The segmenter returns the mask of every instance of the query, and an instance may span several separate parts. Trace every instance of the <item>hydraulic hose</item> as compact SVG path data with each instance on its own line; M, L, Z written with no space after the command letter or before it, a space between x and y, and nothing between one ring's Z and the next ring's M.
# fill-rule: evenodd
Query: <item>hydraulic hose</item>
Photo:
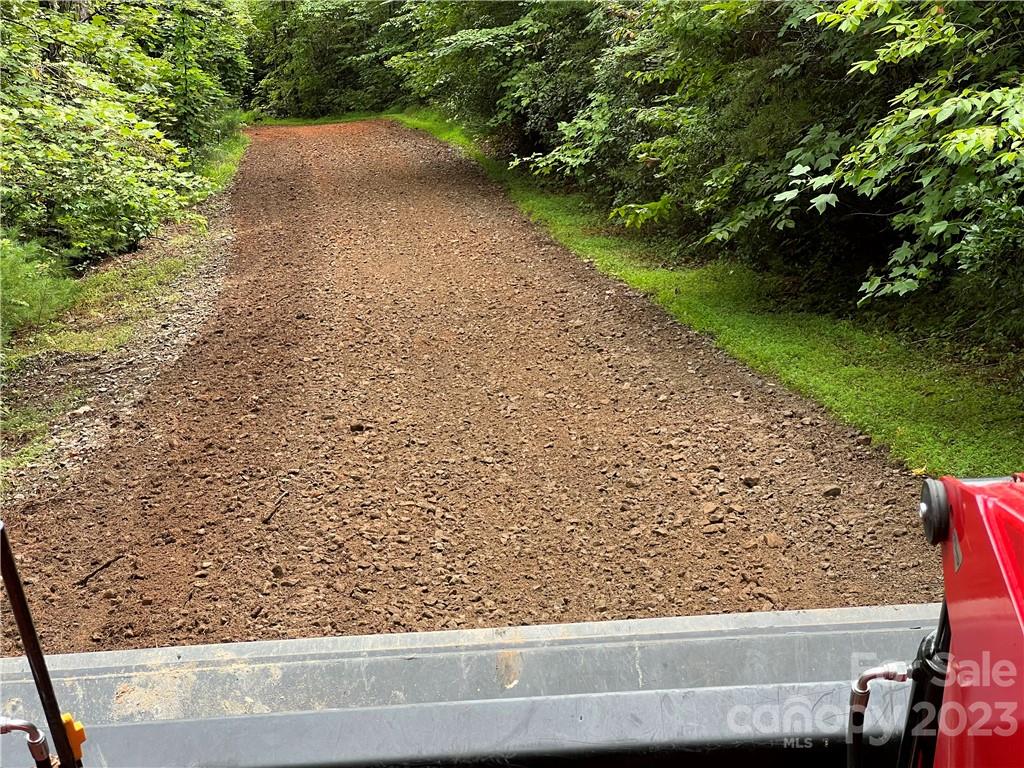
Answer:
M0 718L0 736L14 731L25 732L29 751L37 768L51 768L49 750L45 735L30 721L5 718Z
M947 664L951 638L946 603L943 602L938 628L923 639L918 651L917 657L911 667L910 676L913 681L906 720L897 763L898 768L913 768L917 766L932 766L937 738L935 732L927 722L928 712L939 712L942 706L948 670Z
M863 764L863 737L865 714L870 696L870 683L874 680L906 681L908 677L908 665L902 662L894 662L865 670L851 687L850 710L848 723L847 754L847 768L861 768Z

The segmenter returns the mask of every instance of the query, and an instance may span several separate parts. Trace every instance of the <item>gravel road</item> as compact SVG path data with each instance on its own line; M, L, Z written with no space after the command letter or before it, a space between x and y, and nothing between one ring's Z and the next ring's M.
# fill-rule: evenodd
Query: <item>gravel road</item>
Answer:
M127 416L109 411L108 440L64 480L65 493L39 487L5 511L47 651L59 652L325 635L921 601L940 597L937 556L925 546L915 521L916 479L818 407L738 364L631 291L565 251L532 225L470 161L429 137L385 120L332 125L257 128L230 199L233 236L222 292L186 349L161 369Z

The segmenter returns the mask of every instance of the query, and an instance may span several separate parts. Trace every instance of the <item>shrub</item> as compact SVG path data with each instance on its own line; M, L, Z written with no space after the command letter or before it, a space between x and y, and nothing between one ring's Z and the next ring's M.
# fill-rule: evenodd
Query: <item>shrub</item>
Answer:
M20 242L12 233L0 231L0 338L5 341L12 333L26 326L38 325L69 307L76 297L77 283L69 274L61 260L51 253L38 241Z
M80 6L12 0L0 5L0 80L0 129L4 136L4 151L0 159L0 205L6 226L45 243L47 248L82 260L131 248L161 222L205 193L206 182L191 172L191 159L217 137L217 122L229 105L228 87L238 88L249 70L244 58L244 31L226 0L158 0L149 4L113 3Z

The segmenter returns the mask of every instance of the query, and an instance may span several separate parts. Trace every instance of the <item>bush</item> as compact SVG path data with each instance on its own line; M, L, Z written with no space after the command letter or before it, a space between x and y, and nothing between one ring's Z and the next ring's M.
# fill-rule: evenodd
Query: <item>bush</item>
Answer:
M231 101L228 88L239 90L248 74L240 12L225 0L158 0L146 4L110 3L95 6L13 0L0 5L0 80L0 129L4 136L4 151L0 161L0 205L6 226L45 243L47 248L83 260L128 249L156 229L158 223L205 194L207 183L192 172L192 160L217 138L217 123Z
M282 3L254 3L252 10L253 32L249 41L249 54L253 60L256 85L250 99L252 107L270 114L315 117L344 112L381 110L401 99L399 76L384 66L384 61L394 52L405 51L405 45L389 36L396 31L402 38L404 31L392 23L398 6L390 3L352 3L345 0L318 0L314 2Z
M0 231L0 339L6 341L12 333L26 326L39 325L69 307L74 301L77 290L77 283L70 275L60 259L50 252L38 241L20 242L9 233Z

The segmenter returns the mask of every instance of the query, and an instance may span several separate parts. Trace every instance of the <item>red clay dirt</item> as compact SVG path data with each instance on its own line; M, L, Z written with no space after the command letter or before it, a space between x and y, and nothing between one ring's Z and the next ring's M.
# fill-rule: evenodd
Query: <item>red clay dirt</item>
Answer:
M941 594L937 562L915 526L916 480L812 404L751 372L629 290L571 255L528 222L474 164L425 135L378 121L319 126L256 128L230 203L235 238L219 303L188 349L159 373L129 418L112 421L109 441L65 480L66 493L43 487L6 511L11 537L48 653L260 639L935 600Z

